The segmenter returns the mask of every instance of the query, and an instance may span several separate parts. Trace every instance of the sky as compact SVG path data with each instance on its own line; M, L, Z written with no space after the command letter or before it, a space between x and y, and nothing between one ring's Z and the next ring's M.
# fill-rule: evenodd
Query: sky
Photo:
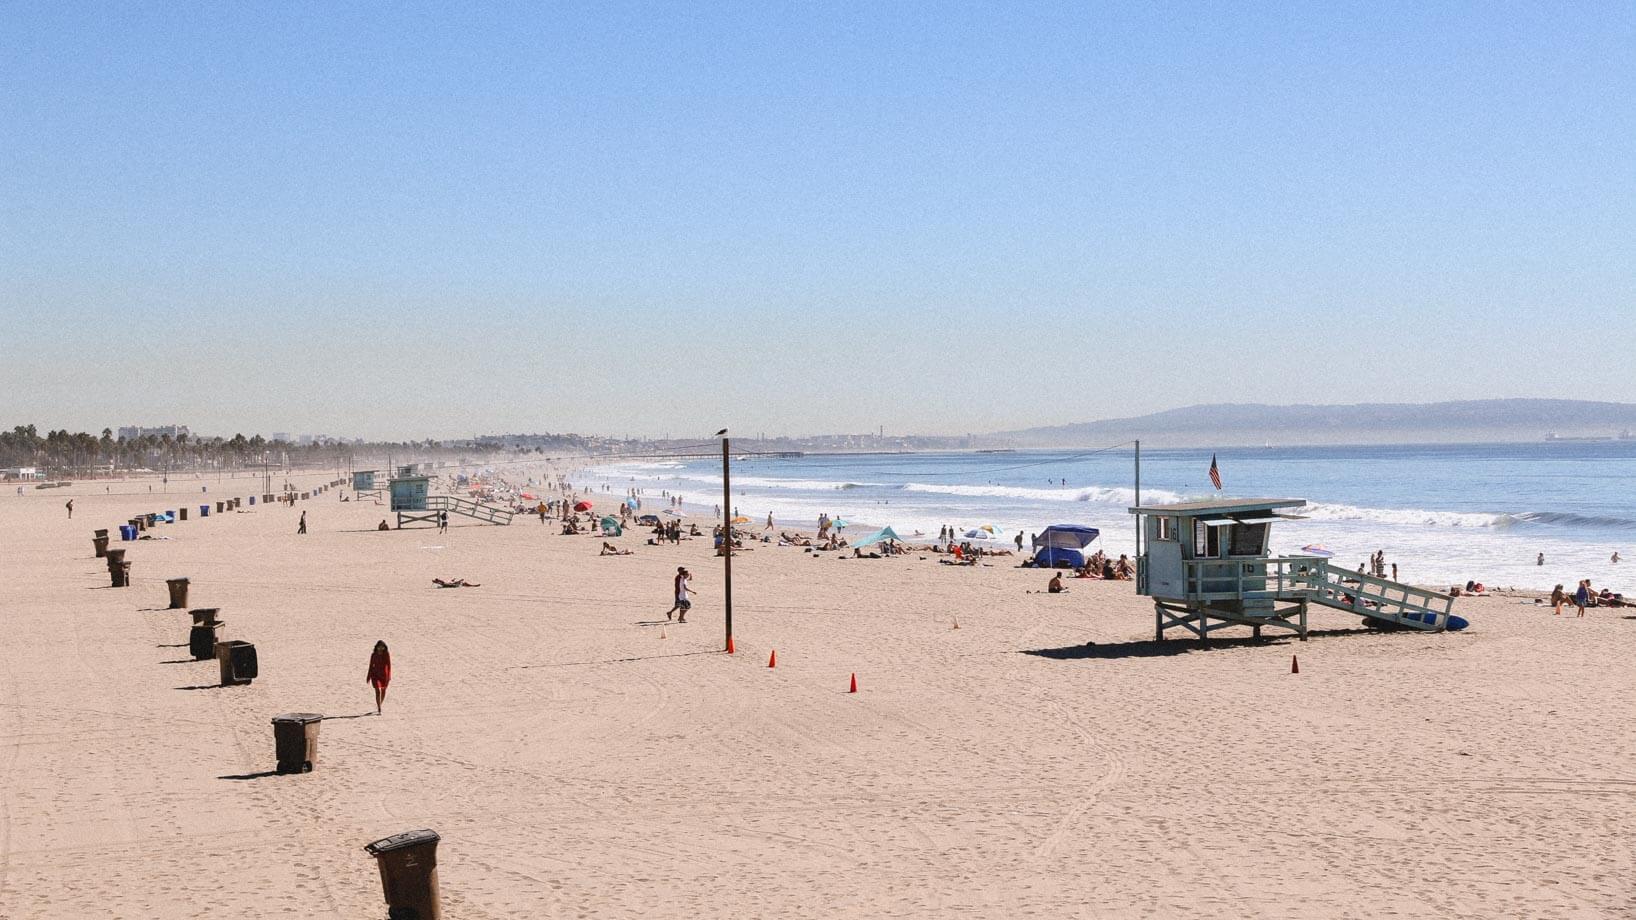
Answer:
M208 434L297 432L393 439L541 431L691 437L713 432L959 434L1123 416L1196 403L1418 401L1512 396L1636 400L1636 38L1636 5L1627 3L1062 4L1042 3L380 4L3 3L0 16L0 423L77 429L181 423Z

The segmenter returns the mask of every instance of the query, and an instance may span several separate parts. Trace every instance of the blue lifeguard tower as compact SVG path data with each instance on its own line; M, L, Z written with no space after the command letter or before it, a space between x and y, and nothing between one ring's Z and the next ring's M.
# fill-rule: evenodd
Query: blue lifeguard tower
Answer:
M1128 512L1137 516L1143 543L1137 559L1137 593L1154 599L1156 640L1164 640L1167 629L1180 628L1206 642L1213 631L1232 626L1250 626L1258 639L1264 627L1288 631L1306 640L1308 605L1316 604L1360 615L1371 626L1432 631L1463 627L1464 621L1451 616L1452 596L1329 565L1329 559L1317 556L1271 556L1268 551L1271 524L1284 520L1301 519L1291 512L1307 504L1303 499L1232 499L1131 507Z
M475 501L452 495L432 494L431 489L431 477L423 472L420 465L399 466L389 481L390 510L396 513L399 529L408 524L422 524L437 525L441 514L457 514L487 523L504 525L511 522L514 513L507 508Z

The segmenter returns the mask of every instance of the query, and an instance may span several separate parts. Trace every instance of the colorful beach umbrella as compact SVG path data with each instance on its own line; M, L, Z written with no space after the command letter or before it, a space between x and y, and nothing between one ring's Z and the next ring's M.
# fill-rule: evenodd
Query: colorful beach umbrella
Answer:
M1329 558L1333 557L1334 553L1323 546L1318 544L1312 544L1301 547L1302 552L1308 555L1315 556L1322 558Z
M589 511L592 509L593 505L589 500L582 500L573 506L573 510L580 512Z

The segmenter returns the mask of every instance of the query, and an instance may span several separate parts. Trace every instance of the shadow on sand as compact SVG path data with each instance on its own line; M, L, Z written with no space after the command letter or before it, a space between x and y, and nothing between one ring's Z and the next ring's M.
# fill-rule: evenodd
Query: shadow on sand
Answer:
M277 770L269 770L253 773L231 775L223 775L216 777L221 780L228 780L237 781L252 780L280 775Z
M1161 641L1149 640L1101 644L1093 643L1055 648L1019 650L1020 654L1059 660L1111 659L1163 657L1222 649L1286 645L1299 640L1292 634L1281 633L1276 635L1268 634L1259 639L1250 636L1212 637L1207 645L1194 638L1180 638ZM1308 637L1324 637L1358 635L1390 635L1383 631L1364 628L1337 629L1309 629Z

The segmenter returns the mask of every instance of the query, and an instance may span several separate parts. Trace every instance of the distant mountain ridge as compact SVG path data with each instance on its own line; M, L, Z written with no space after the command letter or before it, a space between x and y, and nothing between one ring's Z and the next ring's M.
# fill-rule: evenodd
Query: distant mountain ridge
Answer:
M1086 446L1139 437L1161 446L1422 442L1541 441L1553 433L1562 438L1614 437L1636 427L1636 404L1558 399L1497 399L1423 403L1368 403L1339 405L1238 403L1188 406L1141 416L999 432L990 438L1018 447Z

